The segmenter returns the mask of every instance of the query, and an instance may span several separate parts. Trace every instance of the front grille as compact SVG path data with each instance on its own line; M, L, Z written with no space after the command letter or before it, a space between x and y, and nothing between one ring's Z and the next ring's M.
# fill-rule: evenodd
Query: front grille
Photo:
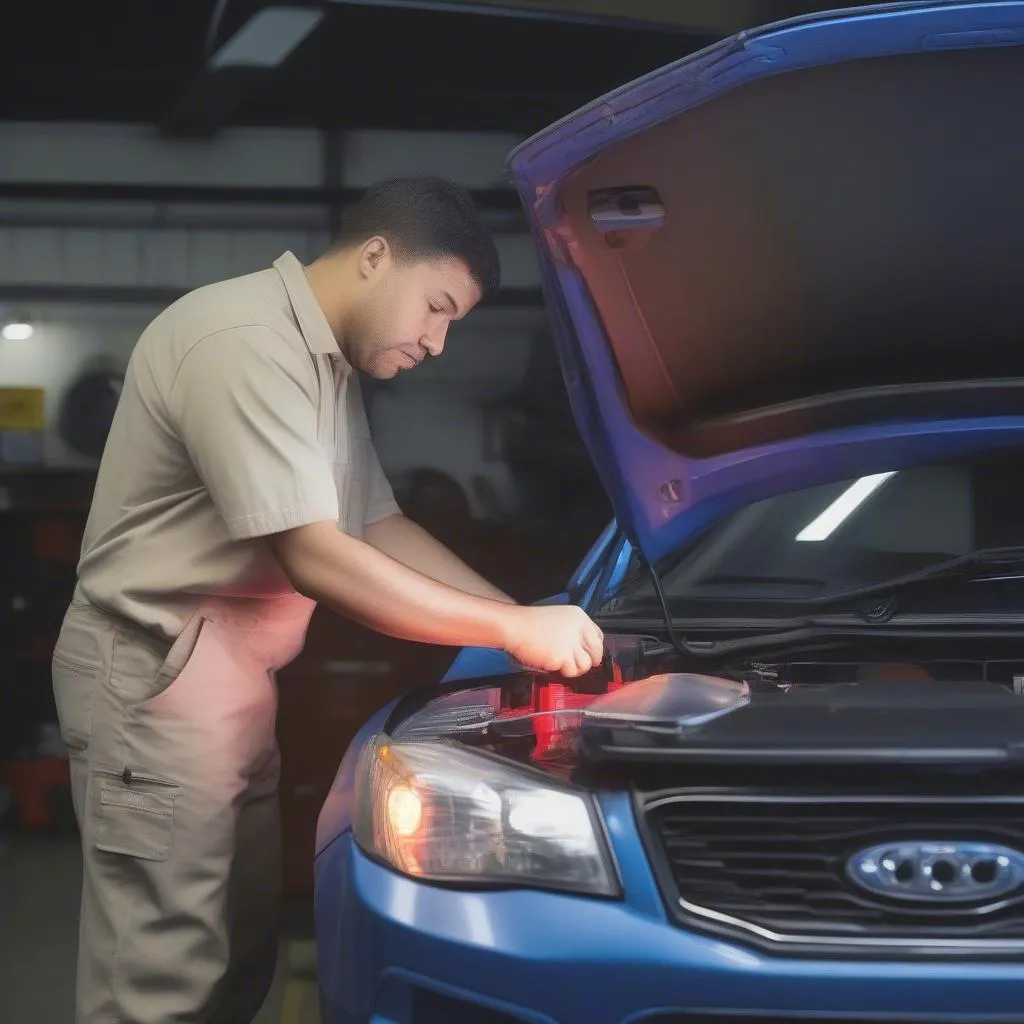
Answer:
M659 1013L643 1018L643 1024L912 1024L916 1018L879 1018L872 1016L838 1016L834 1017L802 1016L791 1014L773 1014L761 1012L743 1014L723 1013L716 1010L702 1011L684 1011ZM953 1024L965 1024L963 1018L955 1016L947 1018L929 1015L927 1024L942 1024L943 1020ZM1009 1020L1000 1018L1002 1024L1012 1024ZM1024 1021L1022 1017L1017 1017L1016 1022ZM983 1019L979 1013L979 1020Z
M1018 944L1024 954L1024 891L1018 890L994 904L907 903L860 889L846 875L846 863L853 854L877 843L926 840L994 843L1024 851L1024 802L1015 799L967 800L892 799L825 796L797 798L772 795L680 794L649 801L640 812L667 903L681 921L701 928L742 934L764 944L816 947L833 944L866 947L881 944L914 946L916 951L971 953L996 950L1008 956Z

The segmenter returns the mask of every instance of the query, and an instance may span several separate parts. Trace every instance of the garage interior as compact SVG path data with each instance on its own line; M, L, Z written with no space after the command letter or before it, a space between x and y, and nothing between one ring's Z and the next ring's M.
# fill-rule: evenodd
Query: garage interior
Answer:
M502 291L451 332L446 357L399 381L363 386L378 453L404 511L519 602L534 601L559 590L611 512L572 422L541 296L537 267L517 196L504 175L504 157L518 142L601 94L749 25L815 10L821 4L740 0L340 0L324 3L253 0L92 0L77 4L39 0L4 10L7 53L0 70L0 507L0 942L0 1019L28 1024L71 1021L80 869L76 834L50 684L50 655L74 584L76 562L97 466L129 353L142 329L160 310L193 287L266 268L286 249L305 262L323 250L347 204L376 179L409 173L443 174L468 187L497 235L503 268ZM281 752L287 912L278 980L260 1021L316 1021L311 915L313 839L318 812L349 740L372 712L409 686L441 677L454 652L394 641L317 612L303 654L281 674L278 730Z

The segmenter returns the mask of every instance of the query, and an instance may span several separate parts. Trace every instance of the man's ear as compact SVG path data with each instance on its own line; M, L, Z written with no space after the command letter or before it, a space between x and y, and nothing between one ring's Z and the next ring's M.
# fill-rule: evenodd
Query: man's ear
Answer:
M361 275L365 278L373 278L382 271L388 264L391 258L390 247L386 239L380 236L374 236L366 241L360 249L359 268Z

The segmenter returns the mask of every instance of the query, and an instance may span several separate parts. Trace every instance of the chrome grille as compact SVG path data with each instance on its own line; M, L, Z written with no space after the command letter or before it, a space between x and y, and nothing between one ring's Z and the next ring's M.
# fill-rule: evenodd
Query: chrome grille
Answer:
M1007 954L1024 950L1024 890L1014 891L996 902L909 903L866 891L849 879L846 867L852 855L874 844L911 839L993 843L1024 851L1024 802L1016 798L969 799L856 797L823 795L814 797L682 793L649 800L641 807L652 855L667 902L681 921L702 928L743 934L762 943L820 948L824 945L911 945L924 951L933 946L939 951L999 950Z

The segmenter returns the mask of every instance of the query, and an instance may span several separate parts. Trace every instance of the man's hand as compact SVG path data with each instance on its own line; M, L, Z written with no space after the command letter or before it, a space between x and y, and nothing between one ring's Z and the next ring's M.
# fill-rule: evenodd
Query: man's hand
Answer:
M581 675L600 664L604 655L603 633L583 610L576 606L562 606L518 607L518 615L513 616L513 628L505 648L510 655L526 668L548 672L557 672L569 677Z
M471 595L436 581L404 565L375 548L342 532L333 521L308 525L268 537L268 544L296 591L388 636L441 645L501 648L529 668L575 676L585 673L603 657L601 633L581 609L563 606L525 607Z

